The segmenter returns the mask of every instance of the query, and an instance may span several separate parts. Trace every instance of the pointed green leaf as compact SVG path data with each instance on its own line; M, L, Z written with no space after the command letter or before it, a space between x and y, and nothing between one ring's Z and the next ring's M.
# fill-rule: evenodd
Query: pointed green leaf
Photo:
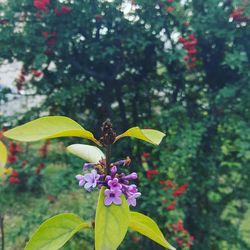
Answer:
M0 141L0 168L4 168L5 165L7 161L7 157L8 153L7 155L7 150L4 144Z
M67 149L69 152L83 159L88 162L92 163L96 163L100 161L98 160L105 159L105 156L103 152L98 148L97 147L83 144L74 144L69 146L68 145Z
M90 228L89 224L84 221L79 217L73 214L66 213L64 214L60 214L53 217L47 220L43 223L40 226L31 238L27 244L24 250L56 250L60 248L76 233L80 230L84 228Z
M80 137L91 140L100 146L100 143L96 140L91 132L86 130L80 125L78 123L67 117L61 116L46 116L48 117L43 117L27 123L12 129L4 133L4 136L15 140L28 142L29 141L35 141L43 139L62 137L70 137L68 136Z
M116 250L124 238L126 234L128 228L129 216L129 209L128 204L123 194L122 197L122 205L115 205L113 204L109 206L104 206L104 199L105 197L104 192L105 188L103 187L100 192L99 198L97 206L95 221L95 250Z
M135 231L136 231L156 242L162 246L166 248L171 250L175 250L175 248L168 243L165 239L157 224L149 217L137 212L130 212L130 216L129 227Z
M138 127L133 127L129 129L122 134L116 137L116 141L124 137L133 137L138 139L143 140L150 143L155 145L159 145L162 139L165 135L165 134L157 130L149 129L141 129Z

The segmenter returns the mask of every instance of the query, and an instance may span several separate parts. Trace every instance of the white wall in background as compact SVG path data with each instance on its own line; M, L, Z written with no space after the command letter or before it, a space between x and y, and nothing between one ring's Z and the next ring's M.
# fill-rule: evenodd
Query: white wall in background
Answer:
M36 106L40 105L41 103L45 98L44 96L27 96L20 94L17 93L14 80L20 75L22 64L18 62L15 62L10 64L8 63L3 63L0 67L0 88L3 87L7 87L11 89L13 93L8 96L10 100L6 103L0 103L0 116L3 115L10 116L16 114L20 114L24 113L33 107Z

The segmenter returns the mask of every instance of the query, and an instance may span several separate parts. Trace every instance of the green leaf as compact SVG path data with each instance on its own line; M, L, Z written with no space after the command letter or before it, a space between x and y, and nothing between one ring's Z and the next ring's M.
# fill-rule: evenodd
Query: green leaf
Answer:
M100 143L96 140L91 132L86 130L80 125L78 123L67 117L61 116L49 116L47 117L43 117L27 123L12 129L4 133L4 136L15 140L27 142L30 141L35 141L43 139L62 137L67 137L71 136L80 137L91 140L100 146Z
M90 228L89 224L84 221L79 217L73 214L67 213L63 213L65 214L60 214L53 217L47 220L43 223L40 226L31 238L27 244L24 250L56 250L60 248L76 233L80 230L84 228Z
M67 149L69 152L83 159L88 162L92 163L96 163L100 161L98 160L105 159L105 156L103 152L98 148L94 146L87 145L81 144L75 144L68 146Z
M2 178L2 177L4 174L4 168L2 167L0 167L0 182Z
M129 227L135 231L136 231L156 242L160 245L166 248L171 250L175 250L175 248L168 243L165 239L157 224L149 217L137 212L130 212L130 216Z
M99 198L97 206L95 221L95 250L115 250L120 244L124 238L126 234L128 228L129 216L129 209L128 204L123 194L122 197L122 205L115 205L113 204L109 206L104 206L104 199L105 197L104 192L105 188L103 187L100 192Z
M7 150L4 144L0 141L0 169L5 167L7 160Z
M138 139L143 140L150 143L155 145L159 145L162 139L165 135L165 134L157 130L149 129L141 129L138 127L133 127L129 129L122 134L116 137L116 141L124 137L133 137Z

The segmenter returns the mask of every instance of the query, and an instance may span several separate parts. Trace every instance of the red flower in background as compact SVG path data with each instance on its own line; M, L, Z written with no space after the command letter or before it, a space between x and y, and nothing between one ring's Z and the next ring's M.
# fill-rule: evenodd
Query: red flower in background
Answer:
M57 8L56 9L55 7L54 12L57 16L60 16L61 15L61 11Z
M101 15L95 15L95 20L98 21L102 20L103 18L103 16Z
M186 190L188 186L188 184L183 184L185 185L180 186L175 190L172 192L172 195L176 197L181 196Z
M33 69L32 72L32 73L35 77L39 77L44 73L41 71Z
M166 8L167 12L173 12L174 10L175 9L171 6L170 6Z
M47 47L44 53L48 56L52 56L53 54L53 49L51 47L55 45L57 40L57 33L55 32L50 32L50 33L46 31L44 31L43 33L42 31L42 36L46 39L46 43Z
M183 221L181 220L177 220L179 221L174 224L172 224L172 227L174 231L181 231L186 230L184 228Z
M67 6L62 6L61 11L63 14L67 14L71 12L71 8Z
M15 170L13 170L11 176L14 177L18 177L18 172Z
M170 188L174 187L178 184L174 183L171 179L169 179L165 182L167 182L167 186Z
M8 179L9 183L14 184L19 184L20 183L20 179L19 178L11 177Z
M56 44L56 37L52 37L47 41L47 45L50 47Z
M143 151L142 156L147 159L148 158L150 157L150 153L144 152Z
M238 8L234 9L230 16L231 17L232 17L234 21L243 22L248 21L249 19L246 15L245 17L245 13L244 15L245 8L241 6L242 7L236 7Z
M183 240L178 239L177 242L178 246L182 246L183 244Z
M20 183L20 179L18 177L18 172L15 170L13 170L9 179L8 178L9 183L14 184L19 184Z
M167 183L167 181L159 181L159 184L164 185L168 184Z
M166 209L169 211L174 210L176 205L176 201L172 201L169 206L168 205Z
M16 156L14 155L8 155L8 161L7 159L8 163L15 163L16 161Z
M61 15L70 13L71 12L71 8L67 6L64 5L60 8L62 9L56 8L55 7L54 11L57 16L61 16Z
M176 186L177 184L172 181L171 179L167 179L166 181L162 181L162 179L159 183L162 185L166 185L170 188L172 188Z
M43 163L39 163L37 167L37 168L41 169L44 168L44 164Z
M16 159L16 154L21 152L21 148L20 144L15 143L11 142L9 146L8 152L9 151L8 159L8 163L12 163L16 162L17 158Z
M53 46L56 42L57 33L55 32L51 32L49 39L47 42L48 47L49 46Z
M175 234L177 237L175 239L177 243L179 246L183 246L185 244L186 247L190 247L192 245L194 238L194 236L190 235L190 234L184 227L183 221L182 220L178 220L177 222L169 226L173 229L173 230Z
M48 32L42 32L42 35L46 38L48 38L49 34Z
M179 43L181 43L185 49L188 55L184 56L184 58L183 58L187 63L187 67L190 69L192 69L196 67L197 58L195 56L197 52L196 48L194 47L197 45L198 41L194 34L190 34L187 38L182 37L184 36L179 37Z
M48 3L49 4L50 4L50 0L34 0L33 5L34 3L34 7L42 11L46 11Z
M21 152L21 148L20 144L15 143L11 142L9 148L9 152L12 152L10 153L15 154Z
M16 151L16 147L11 147L10 146L9 151L12 155L16 154L17 150Z

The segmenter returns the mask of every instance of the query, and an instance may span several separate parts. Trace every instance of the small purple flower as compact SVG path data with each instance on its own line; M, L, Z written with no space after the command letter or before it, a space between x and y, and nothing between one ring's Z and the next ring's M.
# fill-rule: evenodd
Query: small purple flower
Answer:
M76 175L75 177L79 182L79 186L83 186L85 183L86 182L83 175Z
M116 189L114 190L106 189L104 193L105 195L104 205L105 204L107 206L111 205L113 203L116 205L121 205L122 201L120 197L122 193L120 190Z
M133 193L139 192L138 191L137 186L135 184L131 184L133 185L128 186L128 192Z
M113 165L120 166L123 165L121 166L129 165L131 163L131 159L128 157L124 160L120 160L113 163L111 164Z
M83 176L85 181L87 182L85 184L84 187L87 191L90 191L97 186L97 181L98 181L100 177L99 173L98 175L96 170L92 170L91 173L86 174Z
M116 189L121 190L122 186L119 182L118 178L114 178L113 180L109 180L108 182L108 186L109 186L111 190L115 190Z
M140 197L141 195L141 193L137 192L135 193L131 194L133 195L128 196L127 200L128 204L134 207L136 206L136 198Z
M112 179L110 175L107 175L105 178L106 183L107 182L111 180Z
M112 176L116 176L115 175L117 172L117 167L115 166L113 166L110 171Z
M86 170L90 168L95 166L97 164L95 163L85 163L83 166L83 170Z
M133 180L137 179L137 173L134 172L130 174L121 178L124 180Z
M120 160L112 164L118 166L124 165L122 166L124 166L126 162L126 160Z

